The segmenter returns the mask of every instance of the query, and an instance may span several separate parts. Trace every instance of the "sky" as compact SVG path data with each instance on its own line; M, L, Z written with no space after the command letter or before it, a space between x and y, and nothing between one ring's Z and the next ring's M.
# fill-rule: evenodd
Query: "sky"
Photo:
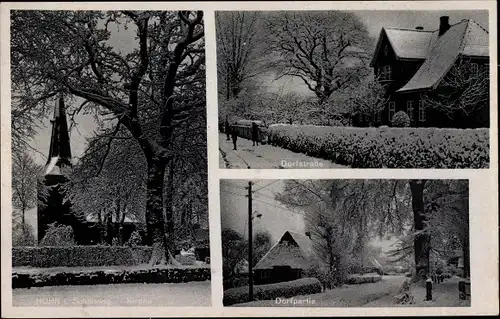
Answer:
M294 210L283 206L280 202L275 200L275 194L282 192L284 185L284 180L272 180L262 179L251 181L254 183L253 190L256 191L253 197L252 206L254 214L262 214L262 218L254 218L253 229L253 234L263 231L270 233L272 240L272 244L277 243L286 230L304 234L306 230L303 218L304 212L300 210ZM246 197L248 190L244 188L248 186L248 180L225 179L220 181L221 229L229 228L234 230L241 234L245 239L248 238L248 197ZM371 238L370 244L374 246L382 248L382 252L387 252L397 240L396 238L377 238Z
M271 235L273 243L279 240L283 233L288 230L300 233L304 233L304 224L302 216L303 212L295 211L285 207L279 202L274 199L275 193L279 193L283 190L284 184L283 180L254 180L253 190L256 192L253 196L252 207L255 215L261 214L261 218L255 218L253 223L254 233L261 231L267 231ZM248 186L248 180L221 180L220 184L221 210L221 229L229 228L238 232L248 239L248 197L245 197L248 191L244 188Z

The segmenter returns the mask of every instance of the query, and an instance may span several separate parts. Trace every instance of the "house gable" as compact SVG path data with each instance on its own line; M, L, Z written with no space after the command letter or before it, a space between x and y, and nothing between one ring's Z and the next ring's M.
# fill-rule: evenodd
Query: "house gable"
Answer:
M432 47L428 57L409 81L402 87L395 92L401 93L414 92L436 89L440 82L446 75L460 56L467 56L477 58L489 58L488 32L473 21L469 20L463 20L452 26L436 41Z

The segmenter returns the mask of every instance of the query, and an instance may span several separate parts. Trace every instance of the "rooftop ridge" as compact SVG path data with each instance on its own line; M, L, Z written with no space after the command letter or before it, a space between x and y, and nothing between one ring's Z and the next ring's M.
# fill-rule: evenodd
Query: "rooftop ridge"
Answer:
M404 31L422 32L427 33L433 33L437 31L437 30L432 31L430 30L421 30L409 28L395 27L382 27L385 29L397 30Z
M439 29L433 30L420 30L412 28L395 27L391 27L385 26L382 28L388 29L406 31L420 32L424 32L433 33L439 31ZM452 27L464 22L471 23L471 22L475 24L481 28L484 31L488 33L489 33L485 28L474 20L472 19L462 19L462 20L453 24L450 24L450 27Z

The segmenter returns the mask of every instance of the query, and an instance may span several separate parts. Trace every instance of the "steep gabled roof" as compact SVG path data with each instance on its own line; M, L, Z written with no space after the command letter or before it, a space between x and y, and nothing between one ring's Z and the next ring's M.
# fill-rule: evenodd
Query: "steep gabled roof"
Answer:
M262 258L253 269L271 269L275 266L289 266L295 269L305 269L310 268L312 264L311 259L311 247L310 240L307 236L292 232L286 231L281 238Z
M460 55L480 57L489 57L489 41L488 32L472 20L462 20L462 21L450 27L433 45L429 53L427 58L414 75L405 85L395 92L408 92L420 90L425 90L437 87L442 78L446 75L457 59Z
M383 40L387 38L396 56L396 59L415 59L422 60L427 57L431 46L437 39L437 31L428 31L413 29L396 28L388 27L382 28L370 66L374 66L379 54Z
M45 175L64 175L66 170L72 166L71 157L70 139L69 138L68 126L66 116L66 109L63 96L61 96L56 102L54 108L54 115L52 120L51 118L52 128L51 137L47 162L45 168Z

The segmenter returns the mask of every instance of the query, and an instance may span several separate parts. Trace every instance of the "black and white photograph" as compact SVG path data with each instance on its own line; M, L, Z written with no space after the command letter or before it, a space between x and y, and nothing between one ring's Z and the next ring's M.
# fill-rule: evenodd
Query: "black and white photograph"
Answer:
M12 300L14 307L193 306L211 306L211 281L209 236L205 51L204 12L200 11L128 11L10 10L12 193Z
M490 88L489 15L487 10L437 10L427 11L405 10L303 11L215 11L219 129L219 168L295 168L488 168L490 161Z
M457 179L312 179L263 179L255 180L221 179L220 190L223 270L224 306L245 307L470 307L471 301L470 264L469 221L469 181Z

